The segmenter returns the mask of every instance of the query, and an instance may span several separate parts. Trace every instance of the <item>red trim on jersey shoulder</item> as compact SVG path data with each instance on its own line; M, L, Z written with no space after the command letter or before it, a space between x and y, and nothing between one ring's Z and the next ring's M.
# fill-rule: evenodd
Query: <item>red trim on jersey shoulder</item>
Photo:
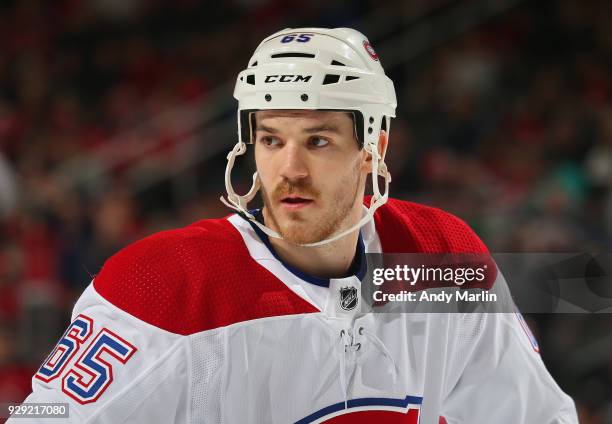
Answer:
M465 222L453 215L440 209L406 201L391 199L375 212L374 218L377 232L380 238L384 253L488 253L487 247ZM371 196L367 196L364 200L364 204L369 207Z
M150 324L174 333L186 335L254 319L276 316L318 312L316 308L293 292L281 281L251 257L238 230L227 219L201 220L184 228L157 233L130 245L110 258L94 281L94 286L98 293L117 307Z
M461 286L465 288L491 288L497 275L496 267L493 260L490 256L487 247L465 222L453 215L440 209L419 204L390 198L387 203L378 209L374 215L375 226L381 242L383 253L408 253L457 254L458 263L466 258L465 254L474 254L474 258L480 262L485 261L489 270L485 280L481 283ZM372 196L366 196L363 203L369 207Z

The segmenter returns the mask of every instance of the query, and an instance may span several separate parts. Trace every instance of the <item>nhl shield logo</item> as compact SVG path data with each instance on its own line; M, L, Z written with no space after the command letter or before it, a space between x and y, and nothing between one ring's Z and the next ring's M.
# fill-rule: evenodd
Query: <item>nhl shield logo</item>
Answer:
M347 311L353 310L357 305L358 301L357 290L355 287L344 287L340 289L340 304L341 308Z

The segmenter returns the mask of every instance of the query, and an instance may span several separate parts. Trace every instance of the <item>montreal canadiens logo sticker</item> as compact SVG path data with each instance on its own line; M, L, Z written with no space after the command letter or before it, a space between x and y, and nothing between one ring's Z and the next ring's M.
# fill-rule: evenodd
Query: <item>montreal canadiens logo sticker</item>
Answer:
M374 49L370 43L366 40L364 40L363 43L363 45L366 51L372 59L378 61L379 59L379 57Z

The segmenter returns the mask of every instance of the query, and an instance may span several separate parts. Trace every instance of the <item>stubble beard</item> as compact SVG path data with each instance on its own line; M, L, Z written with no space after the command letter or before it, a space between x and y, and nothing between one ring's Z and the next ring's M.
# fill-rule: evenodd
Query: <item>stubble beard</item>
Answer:
M352 211L357 200L361 185L362 175L357 172L349 175L341 180L328 205L323 205L324 210L318 210L316 216L308 212L299 211L286 213L287 218L279 220L269 194L262 185L262 197L268 214L274 227L285 241L295 244L306 244L313 243L330 238L333 234L345 229L345 222L353 216ZM296 184L286 181L275 188L272 196L274 200L282 198L287 193L314 193L309 183L301 182ZM351 190L351 196L346 194L347 190ZM322 201L319 197L316 201ZM353 174L357 176L352 178Z

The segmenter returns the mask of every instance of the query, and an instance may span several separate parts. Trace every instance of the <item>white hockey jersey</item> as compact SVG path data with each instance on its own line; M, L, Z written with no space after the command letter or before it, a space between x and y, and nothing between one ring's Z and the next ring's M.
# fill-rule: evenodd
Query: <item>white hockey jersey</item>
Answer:
M77 302L69 328L33 378L33 392L25 401L69 403L70 419L33 420L29 422L230 424L347 423L415 424L419 423L522 424L578 423L572 399L562 392L546 369L518 314L420 314L354 313L340 308L340 288L353 287L359 291L364 271L364 252L484 252L486 247L462 221L437 209L391 199L361 231L355 275L337 279L312 278L281 262L264 236L238 214L215 220L204 220L181 229L161 232L134 243L110 258Z

